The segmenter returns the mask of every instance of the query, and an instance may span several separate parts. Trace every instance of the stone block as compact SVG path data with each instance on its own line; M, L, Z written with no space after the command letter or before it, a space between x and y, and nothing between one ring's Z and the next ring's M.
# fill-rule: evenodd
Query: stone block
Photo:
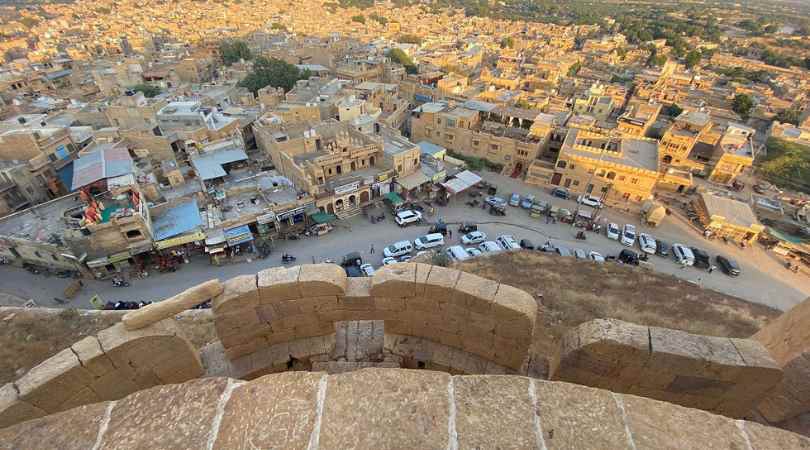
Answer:
M315 321L315 322L303 325L296 325L293 329L293 337L296 339L311 337L331 335L335 333L334 324L333 322L321 322Z
M92 449L98 436L99 428L108 408L109 402L102 402L90 405L80 406L72 410L29 421L10 428L0 430L0 448L7 449L42 449L81 450ZM0 428L5 426L0 423Z
M282 301L295 299L303 297L298 282L301 269L300 265L292 267L275 267L266 269L257 273L257 285L259 292L259 300L261 304L273 304Z
M324 312L339 309L337 296L321 296L319 297L306 297L294 301L300 308L301 312L305 313Z
M231 311L246 308L253 308L257 306L259 302L259 295L257 283L257 276L254 274L250 275L243 275L237 276L228 280L223 283L223 293L214 298L212 305L212 310L217 313L224 308Z
M97 336L101 347L104 351L112 360L116 367L120 367L128 363L128 359L124 358L117 360L116 357L125 354L128 347L132 346L134 342L144 339L153 339L159 337L173 337L177 334L177 329L173 321L166 320L152 324L147 327L135 330L127 330L122 323L119 323L100 331Z
M404 298L392 297L373 297L375 302L374 306L376 310L383 311L404 311L406 307Z
M748 438L753 449L760 450L778 450L793 449L810 450L810 439L795 433L787 432L774 427L766 426L757 423L749 422L742 422L741 428Z
M213 279L190 288L174 296L159 302L153 303L147 306L127 313L123 316L122 322L127 330L136 330L160 321L174 316L184 311L204 302L215 298L223 292L223 286L218 279Z
M425 286L424 298L432 301L435 303L450 303L454 297L456 285L461 274L459 270L437 266L433 266L429 272Z
M553 383L536 380L534 384L537 404L537 412L546 445L549 449L555 448L590 449L596 450L628 448L628 440L622 412L610 392L567 383Z
M326 382L325 375L320 373L298 372L289 372L259 378L235 388L225 408L213 448L225 450L245 448L307 449L315 425L318 411L317 404L319 391ZM282 397L285 401L276 401Z
M512 322L520 324L531 324L530 328L534 325L537 312L537 305L533 297L523 290L504 284L500 284L493 300L492 313L499 322Z
M134 380L136 379L133 368L128 367L119 368L100 377L94 379L90 387L102 398L106 400L117 400L148 386L143 386Z
M214 316L216 329L218 334L227 334L229 330L242 328L256 326L263 322L260 318L256 308L247 308L235 310L222 310Z
M348 278L344 269L336 264L308 264L301 266L298 280L299 284L299 288L303 297L334 296L345 294L347 287Z
M278 303L274 304L260 304L255 308L255 312L260 322L270 324L279 320L282 316L276 307Z
M288 342L294 338L294 330L286 330L276 329L271 333L266 335L262 338L261 342L265 342L269 345L275 345Z
M20 399L17 391L12 383L8 383L0 387L0 436L2 436L2 428L3 428L25 421L44 416L49 413ZM0 442L5 441L0 438Z
M375 301L370 293L372 279L365 277L353 277L347 279L347 285L345 294L337 297L337 308L352 311L373 311Z
M424 294L425 285L427 282L429 275L431 271L434 266L428 264L420 263L416 263L415 273L415 277L414 296L423 296Z
M439 304L435 296L427 296L410 297L405 300L405 310L417 312L421 314L439 314Z
M100 377L116 369L111 359L104 353L96 336L88 336L71 345L71 349L79 359L84 368L88 371L95 377Z
M482 315L491 315L494 298L499 288L499 283L495 281L490 280L464 272L462 272L455 287L455 299L453 303L464 307L470 311Z
M421 294L420 291L424 289L424 285L415 283L417 265L412 263L402 263L380 267L371 278L372 280L370 295L376 298L386 297L387 298L394 298L413 297Z
M102 400L90 387L85 387L75 393L57 408L57 411L64 411L79 406L96 403Z
M276 333L253 340L244 344L226 348L225 351L227 357L232 360L254 352L264 346L269 345L269 341Z
M448 441L448 413L449 409L448 392L449 374L425 371L396 371L377 369L365 369L359 371L330 376L328 381L320 434L320 447L329 449L350 448L358 450L395 448L410 449L446 449ZM385 418L384 423L390 426L382 426L379 418Z
M491 333L482 332L468 328L462 331L462 348L467 351L474 354L490 360L494 358L494 335Z
M83 389L91 384L93 376L89 371L85 369L70 348L68 348L47 359L33 368L15 383L18 389L20 399L49 413L61 411L60 406L66 402Z
M456 376L452 379L456 415L455 426L458 438L458 449L520 449L535 448L537 443L533 418L537 412L528 394L531 381L527 378L513 378L486 376Z
M807 381L810 373L810 352L793 357L783 368L783 378L757 405L757 411L770 422L779 422L804 413L810 403L810 385Z

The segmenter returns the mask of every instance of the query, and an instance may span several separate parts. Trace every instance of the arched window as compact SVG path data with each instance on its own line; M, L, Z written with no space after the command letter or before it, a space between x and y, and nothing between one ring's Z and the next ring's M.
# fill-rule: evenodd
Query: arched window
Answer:
M564 169L566 168L566 161L562 160L559 160L557 164L557 168Z
M616 175L616 173L611 171L610 173L609 171L606 177L607 179L611 180L615 179Z

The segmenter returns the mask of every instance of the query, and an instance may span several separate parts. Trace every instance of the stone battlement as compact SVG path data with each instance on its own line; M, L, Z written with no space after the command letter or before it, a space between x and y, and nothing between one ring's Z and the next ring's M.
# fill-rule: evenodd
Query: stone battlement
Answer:
M794 449L810 447L810 440L790 432L649 399L564 383L543 381L517 376L453 376L442 372L389 369L366 369L338 375L308 372L292 372L270 375L248 382L224 378L210 378L151 388L114 402L98 403L0 430L0 445L12 448L104 449L127 448L172 449L179 448L202 449L279 448L288 449L413 449L572 448L584 450L625 449Z

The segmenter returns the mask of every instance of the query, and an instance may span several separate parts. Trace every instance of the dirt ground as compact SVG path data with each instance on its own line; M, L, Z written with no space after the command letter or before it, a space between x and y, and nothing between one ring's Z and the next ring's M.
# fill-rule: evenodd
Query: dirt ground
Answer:
M553 354L557 341L567 329L595 318L614 318L639 324L677 329L699 334L733 337L749 337L770 320L781 314L778 310L699 287L676 277L641 268L609 263L600 264L568 258L563 258L536 252L521 251L476 259L454 265L456 268L521 288L534 295L539 305L534 350L535 354L548 357Z
M120 321L126 311L93 311L69 309L61 309L0 307L0 375L0 385L17 379L39 363L86 336L94 334ZM177 321L181 334L188 339L198 348L214 340L215 335L211 313L203 310L192 310L177 316Z

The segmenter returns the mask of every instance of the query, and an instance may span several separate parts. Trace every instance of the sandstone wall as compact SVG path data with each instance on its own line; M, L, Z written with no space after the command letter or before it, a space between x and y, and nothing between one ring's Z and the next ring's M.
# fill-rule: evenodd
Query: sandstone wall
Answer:
M231 449L254 448L305 449L520 449L576 449L581 450L630 449L730 449L775 450L810 448L810 440L790 432L662 402L559 382L546 382L518 376L453 376L440 372L391 369L368 369L339 375L305 372L292 372L266 376L247 383L225 378L206 378L179 384L158 386L113 402L97 403L0 430L0 449L180 449Z
M162 384L183 382L202 375L202 366L197 352L188 341L178 336L174 323L167 320L133 331L128 330L120 323L79 341L36 366L21 378L0 388L0 428L26 420L105 400L115 400L140 390Z
M762 343L768 350L776 362L784 370L784 379L760 404L757 409L763 417L772 422L779 422L792 418L810 411L810 298L794 307L761 329L752 338Z
M762 345L755 340L726 338L695 335L676 330L637 325L616 320L598 319L583 324L567 332L561 341L559 353L552 362L551 379L565 381L653 398L734 417L744 417L782 378L781 370Z
M224 292L214 300L215 325L226 354L233 360L247 356L273 345L289 341L333 334L336 321L365 320L384 320L386 334L421 337L455 349L459 349L506 368L524 371L533 333L537 307L533 298L522 290L456 270L423 264L399 264L383 267L370 278L347 278L342 268L331 264L315 264L293 267L270 268L256 274L236 277L224 283Z

